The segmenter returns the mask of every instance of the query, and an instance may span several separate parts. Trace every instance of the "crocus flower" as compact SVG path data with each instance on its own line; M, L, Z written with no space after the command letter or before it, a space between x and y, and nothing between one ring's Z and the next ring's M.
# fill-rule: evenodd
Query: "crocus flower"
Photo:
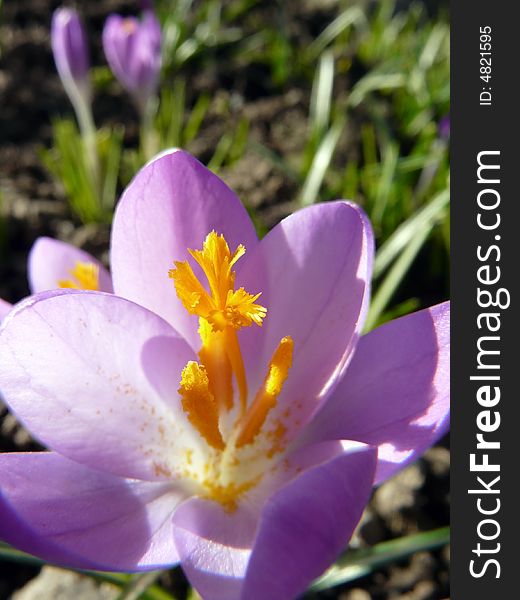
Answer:
M55 62L61 80L73 104L77 104L77 95L81 96L86 103L90 102L91 88L89 73L89 63L87 39L79 15L72 9L63 7L56 10L53 15L51 30L51 43Z
M110 15L105 24L102 36L104 51L111 70L120 82L135 99L141 112L145 112L148 102L156 93L161 65L161 30L159 22L151 10L145 10L141 21L134 17L123 17L119 15Z
M79 16L73 9L65 8L58 8L53 15L51 33L51 44L57 69L64 88L73 106L79 125L84 144L86 164L93 182L97 182L99 177L99 161L96 134L96 129L93 119L91 101L92 91L89 70L89 61L86 35Z
M115 294L72 290L45 292L16 305L0 327L0 387L10 408L51 452L0 455L0 536L8 542L47 560L75 567L128 571L155 569L181 563L191 583L207 600L286 600L296 596L335 559L348 542L373 488L421 453L446 431L449 411L449 304L442 304L402 318L360 336L368 304L373 248L371 227L360 208L344 200L316 205L290 215L259 242L245 209L225 184L188 154L175 150L151 161L132 181L118 205L112 230L111 267Z
M112 292L112 284L110 275L103 265L88 253L62 241L46 237L40 237L34 243L29 254L28 265L28 272L29 286L31 294L53 289L64 288L96 290L108 292ZM0 299L0 322L11 309L12 305L4 300Z

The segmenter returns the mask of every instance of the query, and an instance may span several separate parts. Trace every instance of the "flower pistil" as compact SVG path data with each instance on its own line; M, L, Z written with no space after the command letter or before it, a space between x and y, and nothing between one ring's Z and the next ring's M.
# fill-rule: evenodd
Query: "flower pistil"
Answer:
M202 270L207 279L209 291L201 283L188 261L175 262L175 268L168 272L173 280L177 294L187 312L199 316L199 333L202 343L199 353L199 362L190 361L182 371L179 392L183 409L191 423L215 453L210 461L209 475L203 478L207 495L228 507L233 507L236 497L259 482L263 469L241 469L241 464L254 458L257 462L259 452L264 458L259 461L264 465L273 455L273 447L268 445L269 434L263 441L259 441L269 414L275 406L291 368L294 343L290 336L284 337L272 355L265 378L257 393L250 403L244 363L237 332L241 327L260 326L268 313L265 307L256 302L262 293L251 294L242 287L236 290L234 265L246 252L242 244L232 254L224 237L213 231L206 236L202 250L189 250L190 254ZM239 402L234 401L233 379L235 383ZM276 451L283 451L283 444L277 444Z

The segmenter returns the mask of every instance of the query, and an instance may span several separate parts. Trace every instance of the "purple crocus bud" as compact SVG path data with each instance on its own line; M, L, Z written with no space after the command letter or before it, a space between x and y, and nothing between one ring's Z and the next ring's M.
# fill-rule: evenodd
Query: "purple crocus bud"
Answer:
M89 61L86 35L79 16L72 8L59 8L53 14L51 30L51 44L57 69L63 84L69 96L73 93L75 88L88 100L90 96Z
M0 387L6 403L50 452L0 454L0 538L44 559L77 568L128 571L155 569L180 563L188 578L203 598L234 600L284 600L297 597L334 561L348 542L370 496L371 489L409 463L447 431L449 418L449 302L409 315L361 335L368 307L373 257L373 234L362 209L347 200L318 204L292 214L260 241L246 211L235 194L217 177L187 153L179 150L157 156L136 175L119 202L112 229L111 260L114 294L78 290L45 292L18 304L0 328Z
M443 116L439 122L438 127L438 132L440 137L445 140L450 140L450 135L451 125L450 114Z
M151 10L146 10L140 22L136 17L123 17L119 15L110 15L105 24L102 37L105 54L111 69L122 85L134 96L141 111L145 111L148 100L156 94L161 65L161 30L159 22Z

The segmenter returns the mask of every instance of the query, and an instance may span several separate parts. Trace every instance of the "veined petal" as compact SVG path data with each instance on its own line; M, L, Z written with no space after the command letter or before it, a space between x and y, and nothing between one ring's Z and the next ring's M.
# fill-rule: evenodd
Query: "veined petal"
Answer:
M134 17L123 17L117 14L112 14L107 17L103 30L102 37L104 51L108 62L113 72L125 87L130 90L134 91L135 87L135 80L127 74L128 65L128 59L132 47L135 41L135 33L139 27L139 21ZM125 27L129 34L124 35Z
M57 291L34 296L17 305L4 321L0 330L0 385L5 401L33 434L47 446L80 463L124 477L159 480L174 476L180 450L192 446L191 429L178 400L177 387L182 369L187 362L196 358L184 340L160 317L133 303L113 295L93 292Z
M62 241L46 237L39 237L33 245L28 258L28 274L30 289L33 294L44 291L58 289L60 281L72 279L72 272L78 263L93 264L98 268L99 286L99 291L109 292L113 291L110 274L102 264L88 253Z
M265 502L264 492L245 498L234 512L228 512L216 503L198 498L191 499L179 507L174 516L174 538L183 568L191 583L203 597L213 600L287 600L304 591L308 584L326 568L346 545L369 497L376 460L374 449L363 447L341 451L341 445L320 444L315 447L303 449L288 459L287 474L277 473L271 483L271 497Z
M213 230L224 236L233 250L243 243L249 253L258 243L254 229L245 209L236 196L222 181L186 152L176 150L158 156L140 171L123 194L116 211L112 232L111 267L116 293L137 302L165 318L187 339L194 349L199 349L198 317L187 313L177 295L173 283L168 274L175 261L185 261L190 257L188 249L200 248L207 235Z
M13 305L0 298L0 323L4 318L8 313L9 313L13 306Z
M352 361L338 386L304 436L307 442L314 443L320 440L353 439L380 447L376 483L380 483L422 453L447 431L449 420L450 379L449 374L450 339L449 335L450 304L445 303L406 316L381 326L361 338Z
M174 540L184 572L192 584L203 597L213 600L237 600L240 596L240 591L250 555L258 518L258 510L254 507L242 503L234 512L225 511L220 504L195 497L185 502L175 513L173 520Z
M0 538L40 558L72 567L123 571L151 569L175 564L179 559L172 539L171 516L175 507L182 498L171 484L146 482L123 479L82 466L54 453L4 453L0 456Z
M374 448L350 448L340 455L301 474L269 499L263 510L239 600L287 600L304 592L310 583L324 571L346 547L369 499L372 488L376 462L376 452Z
M250 391L254 394L261 384L271 357L282 338L289 336L294 340L293 364L276 405L269 417L273 423L281 421L291 437L316 411L327 389L334 385L336 377L342 372L350 359L362 327L368 303L373 251L373 241L370 225L363 212L356 206L346 202L330 202L304 209L285 219L262 240L255 252L245 256L243 267L237 269L237 285L262 292L262 303L269 309L261 329L255 328L240 331L238 335L242 344Z

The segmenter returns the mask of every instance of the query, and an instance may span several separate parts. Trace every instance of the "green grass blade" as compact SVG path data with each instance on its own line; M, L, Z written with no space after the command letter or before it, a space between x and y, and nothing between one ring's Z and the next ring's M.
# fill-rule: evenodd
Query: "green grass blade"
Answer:
M42 149L40 156L45 165L55 178L63 185L71 208L84 223L103 221L103 212L101 206L101 199L98 194L95 183L92 178L86 161L84 143L74 122L70 120L58 120L53 123L54 148L50 150Z
M342 116L337 118L319 146L313 159L302 188L300 199L301 206L307 206L316 202L325 175L329 167L336 147L346 122L345 117Z
M199 97L190 113L183 132L183 144L185 145L192 141L197 135L203 120L206 115L210 105L211 101L209 94L201 94Z
M106 153L103 157L103 185L101 197L101 201L103 209L107 214L113 213L115 205L116 194L121 160L124 131L123 126L115 126L109 133L109 137L107 145Z
M131 576L128 582L123 588L116 600L134 600L143 599L151 590L154 600L174 600L172 596L156 586L154 590L152 587L162 572L160 571L152 571L136 574ZM157 594L158 591L162 593Z
M185 98L185 81L181 78L176 78L172 89L169 87L163 89L155 122L155 127L159 135L161 149L179 146L181 145L181 134L184 120Z
M40 559L28 554L18 550L0 541L0 559L13 562L35 566L41 566L45 563Z
M438 222L440 221L445 213L445 209L449 202L449 190L444 190L433 198L430 202L404 222L388 239L380 248L375 259L373 277L377 278L387 269L394 259L401 254L414 238L425 226L430 229Z
M386 144L384 152L381 173L376 190L373 208L371 212L371 218L375 228L379 229L392 191L392 187L396 170L399 153L397 144L393 143Z
M372 72L359 80L354 87L349 98L349 106L356 107L364 101L367 95L374 91L385 90L387 91L404 87L406 84L406 75L403 73L374 73Z
M220 168L223 164L231 149L233 142L233 136L229 133L222 135L219 141L212 157L207 166L211 170L216 173Z
M381 543L371 548L354 551L347 551L342 558L311 586L310 590L315 592L325 590L338 585L346 583L366 575L383 566L403 559L414 553L439 548L449 543L450 537L450 527L444 527L431 531L412 535Z
M320 136L322 132L326 130L330 122L334 77L334 58L332 52L328 51L321 55L312 89L310 109L310 127L311 135Z
M369 311L365 325L365 331L369 331L378 324L379 319L391 298L401 283L421 248L428 237L432 227L432 223L424 223L422 227L417 229L415 235L397 259L381 284L373 298Z
M173 88L173 95L171 99L171 108L170 121L167 129L165 142L162 146L167 148L181 145L182 141L182 130L183 126L185 105L186 87L185 80L176 77Z
M322 31L319 35L310 45L308 49L308 55L311 60L315 60L335 39L352 26L360 28L367 28L367 21L364 13L360 7L356 6L352 6L343 12Z
M419 58L418 65L421 70L426 71L431 68L434 63L437 59L442 49L442 45L449 35L449 28L443 23L437 23L432 29L425 44L422 52Z
M228 154L227 161L230 165L231 164L241 159L246 149L249 136L250 124L248 118L243 117L239 121L235 129L232 144Z

